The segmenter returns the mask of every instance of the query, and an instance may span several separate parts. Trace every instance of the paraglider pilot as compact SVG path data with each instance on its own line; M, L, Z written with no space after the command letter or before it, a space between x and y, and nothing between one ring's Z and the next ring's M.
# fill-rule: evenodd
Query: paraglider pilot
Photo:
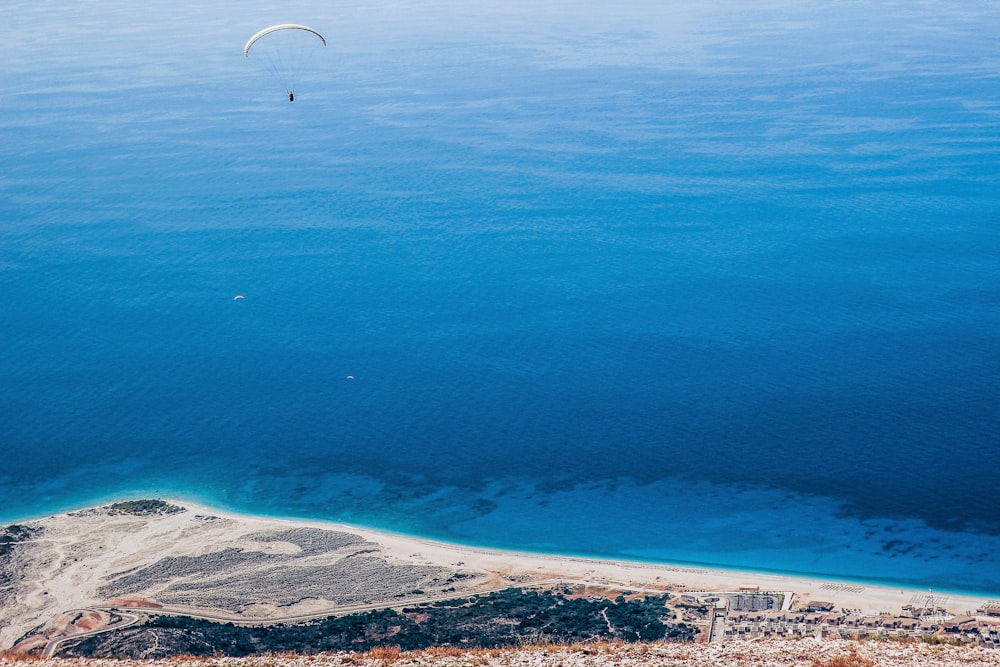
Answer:
M289 91L289 100L290 102L294 102L294 92Z

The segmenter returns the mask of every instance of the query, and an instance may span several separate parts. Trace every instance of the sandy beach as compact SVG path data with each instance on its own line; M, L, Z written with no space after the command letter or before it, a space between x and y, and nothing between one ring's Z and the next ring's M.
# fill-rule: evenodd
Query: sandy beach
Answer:
M719 592L753 589L783 592L786 607L805 600L822 600L857 613L899 615L903 607L926 595L927 591L798 577L656 564L598 560L472 548L329 522L286 520L228 513L179 499L165 501L174 511L144 515L94 507L19 523L31 534L16 544L0 565L8 576L0 591L0 649L38 647L57 637L88 631L74 610L95 610L91 626L101 626L100 607L168 610L202 615L208 619L252 623L306 618L496 590L513 586L581 584L594 591ZM950 613L971 615L988 600L986 596L941 595Z

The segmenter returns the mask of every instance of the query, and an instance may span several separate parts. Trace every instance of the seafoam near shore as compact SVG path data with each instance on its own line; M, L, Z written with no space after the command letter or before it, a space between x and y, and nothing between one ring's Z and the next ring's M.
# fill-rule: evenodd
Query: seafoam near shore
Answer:
M218 620L253 621L299 618L386 606L415 598L445 597L536 583L581 583L610 590L689 591L733 591L748 587L785 592L787 600L820 599L867 614L896 613L926 591L867 585L851 585L811 578L643 563L612 561L479 549L327 522L285 520L227 513L181 500L165 501L154 514L121 512L109 506L90 508L21 523L31 531L1 562L12 582L0 589L0 648L7 648L35 629L37 646L66 631L68 611L100 605L153 606L205 614ZM966 613L982 605L986 597L949 595L947 607L955 613Z

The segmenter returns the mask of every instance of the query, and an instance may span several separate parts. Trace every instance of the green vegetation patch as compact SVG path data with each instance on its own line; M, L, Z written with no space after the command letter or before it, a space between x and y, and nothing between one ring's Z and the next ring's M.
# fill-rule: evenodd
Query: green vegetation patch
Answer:
M138 516L165 515L174 514L185 511L185 508L171 504L159 499L141 499L136 500L117 502L107 507L110 514L115 515L121 515L126 514Z
M621 597L613 601L571 598L559 593L510 589L492 594L454 600L452 605L431 604L410 606L400 611L389 609L322 619L301 624L242 627L177 616L153 617L144 625L89 637L64 650L65 655L85 657L168 657L181 654L242 656L278 652L314 653L342 650L367 650L381 646L397 646L406 651L435 647L486 648L538 644L620 640L629 642L662 640L693 641L698 628L682 623L670 623L671 612L665 606L668 594L627 601Z

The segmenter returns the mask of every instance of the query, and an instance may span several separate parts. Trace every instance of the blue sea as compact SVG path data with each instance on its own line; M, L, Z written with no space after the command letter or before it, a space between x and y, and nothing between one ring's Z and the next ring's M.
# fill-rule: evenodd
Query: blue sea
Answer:
M690 563L1000 595L1000 5L979 0L856 2L627 0L623 3L427 0L352 2L176 2L8 0L0 33L0 521L11 522L114 499L159 495L264 515L335 520L473 545L651 561ZM243 43L264 26L288 22L310 25L327 39L311 53L295 86L295 102Z

